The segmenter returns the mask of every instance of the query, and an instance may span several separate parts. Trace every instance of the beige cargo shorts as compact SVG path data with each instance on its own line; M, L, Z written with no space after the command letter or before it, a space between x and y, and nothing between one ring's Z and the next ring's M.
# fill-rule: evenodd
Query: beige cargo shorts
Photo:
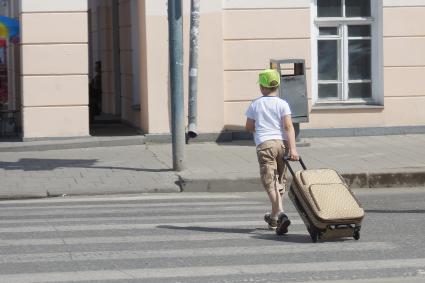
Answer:
M264 142L257 146L257 156L260 168L260 174L262 183L266 191L269 192L273 190L279 190L281 195L285 192L287 179L286 174L287 169L285 164L283 158L287 152L287 148L283 140L269 140Z

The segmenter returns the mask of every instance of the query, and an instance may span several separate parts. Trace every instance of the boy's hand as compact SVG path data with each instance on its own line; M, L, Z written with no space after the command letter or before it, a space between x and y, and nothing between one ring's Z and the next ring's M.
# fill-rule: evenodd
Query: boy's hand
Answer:
M300 157L297 151L295 150L290 150L290 157L291 161L298 161Z

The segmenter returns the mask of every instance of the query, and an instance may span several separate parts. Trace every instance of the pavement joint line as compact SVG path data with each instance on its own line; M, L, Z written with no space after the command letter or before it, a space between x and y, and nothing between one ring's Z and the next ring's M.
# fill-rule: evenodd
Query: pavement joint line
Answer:
M167 164L159 158L157 154L150 149L148 144L145 144L145 149L152 154L153 157L160 163L165 167L163 168L169 168L169 165Z

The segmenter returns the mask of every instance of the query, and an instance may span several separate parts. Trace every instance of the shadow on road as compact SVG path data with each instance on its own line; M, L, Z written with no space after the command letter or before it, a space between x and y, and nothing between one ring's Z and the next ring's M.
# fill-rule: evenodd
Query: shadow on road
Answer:
M182 226L164 225L159 225L158 228L168 229L179 230L186 230L202 232L223 233L230 233L247 234L251 233L257 230L258 229L254 229L232 228L202 227L192 226L188 226L180 227Z
M276 241L280 242L303 243L311 243L310 235L304 234L288 234L280 236L276 235L274 232L270 231L270 234L260 234L254 232L268 229L261 228L255 228L251 229L245 228L237 228L209 227L187 226L161 225L156 227L165 229L180 230L186 230L200 232L223 233L249 234L250 234L253 239L264 240ZM336 240L329 240L332 241L344 241L344 239L338 239Z
M311 243L310 237L306 234L294 234L288 233L288 234L280 236L279 236L275 234L261 234L253 235L252 239L253 238L263 240L278 241L282 242L301 243Z

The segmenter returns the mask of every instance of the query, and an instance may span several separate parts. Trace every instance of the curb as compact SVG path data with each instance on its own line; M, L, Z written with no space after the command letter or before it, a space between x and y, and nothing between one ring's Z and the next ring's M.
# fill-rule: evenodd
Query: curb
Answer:
M261 186L261 182L259 178L236 178L232 179L228 178L208 179L193 179L182 177L180 177L180 184L182 192L253 192L258 191Z
M425 185L425 171L419 171L415 172L392 172L370 173L352 173L342 174L347 183L350 188L380 188L403 187L416 187Z
M41 151L84 148L105 147L120 146L141 145L145 144L145 136L129 136L127 137L113 137L101 138L97 137L78 139L74 139L39 141L10 142L8 143L0 144L0 152L18 152Z
M128 188L120 191L113 188L106 188L95 190L87 191L89 190L73 190L72 188L68 189L56 189L46 190L44 189L28 191L8 191L0 193L0 201L9 200L27 199L48 198L66 197L73 196L98 196L121 195L131 195L151 193L181 193L181 188L177 185L168 185L161 187L137 188Z
M404 187L425 186L425 172L399 172L397 173L387 173L373 174L369 174L368 178L369 188L386 187Z
M134 188L128 188L120 191L111 187L88 191L86 190L59 189L53 190L48 190L14 191L0 192L0 200L14 199L43 198L69 196L83 196L129 194L154 193L169 193L192 192L257 192L261 190L262 185L259 177L245 177L198 179L181 176L178 176L179 180L175 184L158 187ZM351 189L364 188L388 188L395 187L399 188L406 187L416 187L425 186L425 171L419 171L415 172L358 173L350 173L342 174L348 185Z
M421 171L417 172L411 172L357 173L346 173L342 175L349 187L353 189L360 188L371 188L412 187L425 186L425 171ZM250 192L259 191L262 187L262 185L259 177L255 178L248 177L246 178L233 178L199 179L193 179L180 176L180 184L183 192Z

